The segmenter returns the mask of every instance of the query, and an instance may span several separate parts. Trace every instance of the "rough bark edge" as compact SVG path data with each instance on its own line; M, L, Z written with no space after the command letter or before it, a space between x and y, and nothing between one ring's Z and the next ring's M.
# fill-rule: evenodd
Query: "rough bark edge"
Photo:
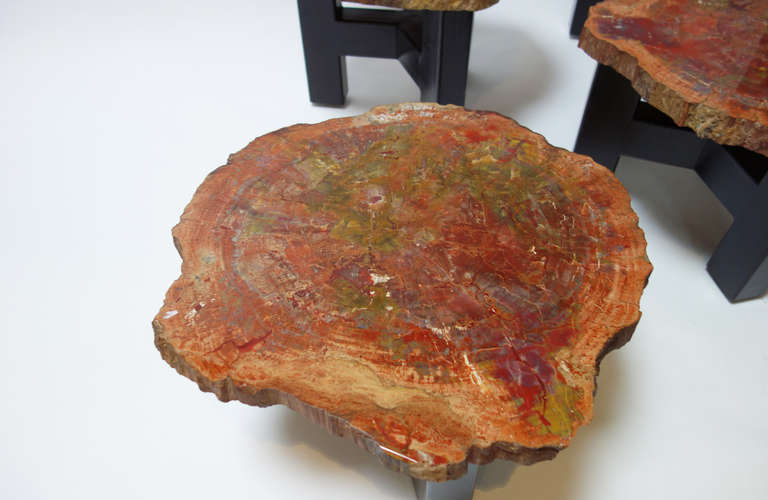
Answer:
M485 9L497 3L500 0L349 0L356 3L413 10L457 11L477 11Z
M180 374L196 382L201 391L213 393L220 401L227 402L234 400L253 406L265 407L281 404L297 412L312 422L321 426L331 434L353 440L356 445L372 454L386 467L395 471L405 473L417 479L432 481L443 481L457 479L465 474L469 463L483 465L498 459L508 460L524 465L531 465L541 461L553 459L564 448L556 447L529 448L515 443L499 441L492 443L489 447L471 446L466 453L466 457L462 462L433 466L411 465L384 452L372 436L352 426L349 422L321 408L311 405L288 393L272 388L266 388L254 392L235 384L229 376L217 381L211 381L184 360L175 348L163 338L161 324L155 320L152 324L155 335L155 345L160 352L163 359ZM621 347L631 339L638 321L621 329L608 339L595 359L595 378L593 394L597 391L597 377L602 359L610 352Z
M736 118L721 110L704 103L699 103L688 100L677 91L654 79L638 61L635 57L619 49L611 43L600 38L592 32L588 21L584 27L579 40L579 47L600 63L611 67L630 81L632 86L647 102L672 118L677 125L691 128L699 137L710 139L721 144L740 146L764 155L768 157L768 126L746 118Z

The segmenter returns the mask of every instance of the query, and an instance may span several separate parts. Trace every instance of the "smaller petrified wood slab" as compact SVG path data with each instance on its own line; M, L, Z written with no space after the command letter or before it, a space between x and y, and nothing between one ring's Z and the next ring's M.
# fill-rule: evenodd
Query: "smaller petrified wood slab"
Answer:
M358 3L414 10L457 11L476 11L488 8L498 2L498 0L352 0L356 3Z
M626 341L639 318L639 298L651 268L628 194L611 172L587 158L550 146L542 137L497 114L429 103L375 108L366 115L286 128L256 139L203 181L172 234L183 259L181 277L172 285L154 322L156 345L170 365L225 401L233 399L256 405L286 404L337 434L348 435L389 466L425 480L453 479L465 473L467 462L484 463L499 457L529 463L554 456L591 417L597 365L602 354Z
M768 156L768 0L606 0L591 8L579 44L587 53L601 63L612 67L631 81L634 88L651 104L668 115L680 126L688 126L700 136L722 144L741 146Z

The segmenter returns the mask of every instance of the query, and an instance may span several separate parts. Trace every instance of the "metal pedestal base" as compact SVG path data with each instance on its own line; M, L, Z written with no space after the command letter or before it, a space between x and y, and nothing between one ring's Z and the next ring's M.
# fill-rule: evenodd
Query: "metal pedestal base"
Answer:
M464 105L473 16L473 11L427 11L367 9L342 7L339 0L298 0L299 14L305 57L305 62L311 102L323 105L342 106L345 102L347 87L345 55L355 56L398 59L421 90L421 100L443 104Z
M413 482L417 500L472 500L479 466L475 464L469 464L467 472L464 476L456 480L441 482L435 482L413 479Z
M697 137L692 130L676 126L668 116L640 99L628 80L607 66L599 65L592 86L574 151L591 156L599 163L614 171L621 154L694 170L734 217L734 222L719 244L708 263L707 269L725 296L731 301L745 300L760 296L768 290L768 214L768 158L740 147L725 146Z
M588 16L588 12L589 8L599 2L601 0L577 0L570 30L570 34L572 38L578 38L580 35L584 24Z

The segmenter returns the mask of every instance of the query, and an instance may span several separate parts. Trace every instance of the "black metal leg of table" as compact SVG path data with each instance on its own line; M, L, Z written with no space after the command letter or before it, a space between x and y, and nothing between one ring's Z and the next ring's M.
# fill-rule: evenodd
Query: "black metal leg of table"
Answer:
M305 63L311 103L340 106L345 103L347 91L347 82L345 58L332 36L338 15L338 6L336 0L298 0L299 14L305 58Z
M441 104L464 105L473 18L473 12L459 11L423 11L424 20L421 51L419 62L420 81L416 80L421 90L421 100L425 102L437 102Z
M598 65L592 85L573 152L590 156L597 162L614 171L620 157L625 134L631 122L639 101L639 97L632 87L629 81L609 67L602 65Z
M748 198L746 205L734 215L734 222L719 244L706 266L710 274L727 298L732 301L739 301L758 297L768 290L768 216L768 174L767 172Z
M768 290L768 214L768 158L740 147L725 146L697 137L690 129L676 126L668 116L641 100L628 81L608 66L598 65L574 151L591 156L598 162L614 170L621 155L626 155L694 170L734 217L734 222L711 257L707 269L725 296L732 302L758 297Z
M768 168L768 158L745 149L731 146L723 146L706 139L706 144L697 162L695 169L699 176L727 209L735 218L748 209L763 174Z
M689 129L677 126L672 119L646 102L641 100L637 105L632 119L625 133L623 142L621 146L621 155L629 156L690 169L695 169L708 141L698 137Z
M588 16L588 12L589 8L599 2L601 0L577 0L575 9L572 20L570 31L570 36L576 38L580 36L583 26Z
M479 466L475 464L468 464L467 473L458 479L450 481L440 482L435 482L413 479L414 488L417 500L472 500Z
M342 7L339 0L298 0L298 4L308 83L311 103L340 106L345 103L347 88L345 56L354 56L398 59L421 89L421 100L446 104L464 105L473 13L461 11L429 11L366 9Z

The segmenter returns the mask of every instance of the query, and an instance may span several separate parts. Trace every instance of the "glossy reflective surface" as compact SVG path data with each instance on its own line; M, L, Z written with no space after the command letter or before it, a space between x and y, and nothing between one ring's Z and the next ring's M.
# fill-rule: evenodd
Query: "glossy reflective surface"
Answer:
M485 9L498 2L498 0L356 0L352 3L358 3L389 7L400 8L414 10L437 10L439 11L452 10L475 11Z
M586 27L587 34L611 44L620 51L633 57L641 68L653 79L673 92L675 97L659 97L653 104L669 114L680 124L689 125L700 134L720 142L721 134L725 143L742 145L761 152L768 151L768 92L768 0L608 0L592 7ZM652 93L648 83L640 82L626 61L588 43L585 50L602 62L614 67L630 79L641 92ZM678 109L685 104L707 106L707 110ZM745 121L737 125L716 123L730 118ZM702 114L686 124L686 114ZM728 132L717 129L726 127L739 128ZM743 137L757 134L764 138Z
M638 300L650 269L643 237L625 191L609 171L581 156L551 147L539 136L500 115L418 104L375 109L363 116L287 128L257 139L205 179L173 233L183 257L183 275L172 287L155 322L158 346L171 364L225 399L236 398L256 404L293 403L278 395L287 394L346 423L325 423L333 430L372 438L381 453L415 476L444 478L449 468L466 460L487 461L498 455L531 462L567 445L576 429L591 418L596 358L609 340L639 319ZM544 451L523 456L521 448Z

